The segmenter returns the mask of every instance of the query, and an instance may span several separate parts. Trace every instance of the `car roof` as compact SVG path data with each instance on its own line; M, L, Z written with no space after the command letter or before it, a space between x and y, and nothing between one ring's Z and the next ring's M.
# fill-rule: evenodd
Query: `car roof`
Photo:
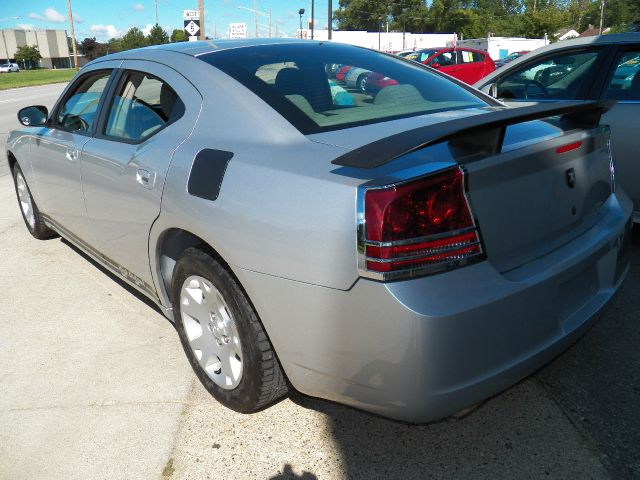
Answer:
M230 49L251 47L263 45L284 44L318 44L323 42L311 40L306 40L287 38L253 38L251 39L236 39L210 40L186 42L177 42L152 46L115 53L101 58L106 59L131 58L140 58L144 56L153 55L157 52L174 52L184 54L195 57L201 55Z

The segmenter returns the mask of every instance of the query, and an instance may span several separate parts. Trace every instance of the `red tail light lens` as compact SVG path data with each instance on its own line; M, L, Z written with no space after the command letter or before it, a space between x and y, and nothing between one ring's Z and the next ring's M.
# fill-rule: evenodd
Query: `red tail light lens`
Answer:
M458 167L406 182L386 187L365 189L364 196L363 228L361 228L360 268L363 275L384 280L418 275L462 265L483 257L479 234L474 222L465 193L465 179L463 171Z

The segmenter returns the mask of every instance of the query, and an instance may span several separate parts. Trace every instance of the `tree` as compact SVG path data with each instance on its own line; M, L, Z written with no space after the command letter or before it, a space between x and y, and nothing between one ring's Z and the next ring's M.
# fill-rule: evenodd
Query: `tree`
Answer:
M187 37L185 31L182 29L174 29L171 35L170 40L172 43L175 42L182 42L187 41Z
M121 46L122 50L128 50L142 47L147 46L147 41L143 33L138 27L133 27L126 32L123 36L121 40Z
M30 46L27 45L18 47L14 56L15 60L18 62L22 62L24 68L34 67L33 66L35 63L37 65L42 57L39 51L37 46Z
M97 41L95 37L91 38L86 38L77 45L81 53L90 61L95 59L106 54L107 52L107 45L104 44Z
M164 44L169 43L169 37L165 31L156 23L151 29L146 39L148 45L153 45Z

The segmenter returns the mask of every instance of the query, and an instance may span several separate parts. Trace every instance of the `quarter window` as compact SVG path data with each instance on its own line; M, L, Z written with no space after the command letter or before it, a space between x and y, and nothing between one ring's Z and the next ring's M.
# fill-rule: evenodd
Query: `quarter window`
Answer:
M172 121L180 117L184 110L184 106L173 89L166 83L150 74L139 72L130 72L125 74L117 89L111 105L105 129L105 135L135 142L146 139Z
M77 87L73 92L65 101L58 111L56 119L57 125L68 131L82 133L90 133L96 120L96 115L101 95L106 87L111 71L103 72L91 74L84 77L80 80Z
M637 49L632 51L622 52L618 57L616 63L617 67L610 80L606 94L607 98L619 100L632 100L636 101L640 100L640 50Z
M528 64L500 80L497 85L498 98L509 99L529 99L533 100L548 99L562 99L569 100L578 99L582 90L591 74L597 61L599 51L581 51L579 52L561 53Z

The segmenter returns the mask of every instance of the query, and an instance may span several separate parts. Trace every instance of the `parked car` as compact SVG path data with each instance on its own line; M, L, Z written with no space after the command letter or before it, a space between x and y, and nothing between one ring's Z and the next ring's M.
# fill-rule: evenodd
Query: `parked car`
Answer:
M336 80L344 82L345 78L347 74L353 67L348 65L343 65L345 66L342 66L337 70L335 74L335 78Z
M634 202L634 220L640 223L640 168L637 161L637 152L640 148L640 139L637 134L637 120L640 116L640 33L626 33L572 39L546 46L514 61L479 81L474 86L496 97L511 106L520 106L543 102L567 100L584 102L595 99L614 99L618 103L603 116L602 123L610 126L613 157L616 163L617 179Z
M529 52L528 50L523 50L525 51L520 51L514 52L496 61L495 62L495 67L497 68L501 67L510 62Z
M344 79L345 85L349 88L363 90L362 84L365 79L372 73L371 71L363 68L358 68L354 67L346 72Z
M361 89L367 94L375 96L379 91L388 86L398 85L397 81L380 73L376 72L372 72L361 81Z
M495 64L487 52L465 48L434 48L428 49L418 50L405 56L405 58L410 60L415 61L439 70L468 84L472 84L496 69Z
M18 72L19 70L19 65L16 63L3 63L5 64L0 64L0 73L5 73Z
M414 422L431 421L473 405L520 380L568 347L596 321L600 312L617 290L628 271L627 244L631 203L615 185L608 147L608 128L597 123L608 102L507 108L488 96L436 71L379 52L336 43L263 39L175 43L116 53L95 60L81 69L53 107L31 106L17 112L23 127L9 134L6 151L26 228L37 239L61 235L153 301L174 322L184 350L200 381L224 406L249 413L280 399L290 386L306 394L333 400L389 417ZM335 104L325 66L336 62L377 72L398 82L382 89L371 101L348 106Z

